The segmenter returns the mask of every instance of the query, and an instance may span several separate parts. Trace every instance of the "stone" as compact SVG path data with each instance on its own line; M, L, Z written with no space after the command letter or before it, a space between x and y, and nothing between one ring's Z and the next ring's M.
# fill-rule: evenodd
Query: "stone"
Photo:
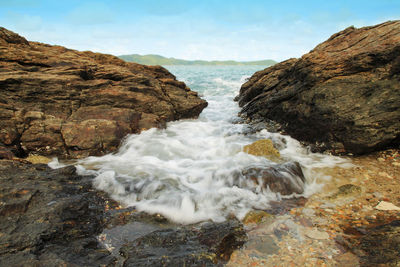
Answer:
M43 156L37 155L29 155L25 160L34 164L48 164L51 160L52 159Z
M274 146L271 140L269 139L264 139L256 141L255 142L249 145L244 146L243 151L249 154L257 156L262 156L275 161L280 158L280 154L279 152Z
M312 239L320 240L324 240L329 239L329 234L327 232L323 231L319 231L318 229L314 228L306 228L305 233L306 236Z
M395 210L393 211L400 211L400 207L395 206L393 203L388 202L384 201L380 201L376 207L374 207L378 210L387 211Z
M336 192L331 196L328 198L335 199L333 198L343 197L347 197L352 196L358 194L360 194L362 191L361 187L351 184L346 184L341 186L340 186Z
M272 215L264 211L260 210L251 210L253 211L249 211L243 219L242 221L245 225L253 223L258 224L262 222L267 219L272 217Z
M309 144L314 151L323 151L328 150L335 154L343 154L350 153L355 155L367 153L389 147L398 147L400 140L400 28L400 21L389 21L378 25L358 29L351 27L335 34L299 59L290 59L255 73L241 88L237 98L242 109L240 115L256 122L273 120L280 124L285 132L297 139Z
M242 171L242 175L248 179L250 179L257 185L261 185L264 189L268 189L267 188L273 192L279 193L283 195L290 195L294 193L301 194L304 192L304 188L305 178L300 165L298 162L287 162L287 163L272 165L274 166L260 167L250 167Z
M54 46L30 41L0 26L0 69L0 86L2 90L0 97L0 143L18 149L17 154L22 156L31 153L44 156L56 155L65 158L78 158L94 155L101 155L115 151L124 137L128 134L137 133L153 127L163 128L168 121L190 118L196 118L207 105L206 101L199 98L197 93L190 90L183 82L177 81L176 77L160 66L147 66L126 62L114 56L90 52L81 52L58 46Z
M237 220L220 223L204 223L198 226L188 226L175 229L163 229L152 232L141 237L125 245L120 249L120 253L124 259L124 266L222 266L229 258L232 252L243 245L247 238L244 229Z

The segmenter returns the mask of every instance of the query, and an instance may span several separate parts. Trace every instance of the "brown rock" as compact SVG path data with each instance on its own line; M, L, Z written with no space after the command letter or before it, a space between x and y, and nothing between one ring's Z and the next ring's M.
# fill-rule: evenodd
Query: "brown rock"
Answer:
M356 154L361 154L392 146L397 146L400 141L400 21L390 21L379 25L357 29L350 27L336 34L299 59L290 59L256 73L243 85L237 98L242 109L241 113L255 121L274 121L280 123L284 130L295 138L313 144L315 149L322 150L329 149L337 153L350 152Z
M168 121L186 118L196 118L207 105L206 101L201 99L182 82L176 80L174 76L161 66L147 66L126 62L114 56L90 52L81 52L58 46L52 46L35 42L29 42L24 38L6 29L0 27L0 86L1 90L0 101L0 142L8 146L17 146L26 153L33 152L46 156L56 154L65 157L78 157L104 154L115 150L124 136L130 133L138 133L142 130L154 127L164 127Z

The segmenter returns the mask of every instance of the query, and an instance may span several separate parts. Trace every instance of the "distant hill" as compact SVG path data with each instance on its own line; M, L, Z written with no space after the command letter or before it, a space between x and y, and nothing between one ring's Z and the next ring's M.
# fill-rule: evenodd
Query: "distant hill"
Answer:
M270 66L276 64L277 62L273 60L248 61L240 62L231 60L225 61L216 61L194 60L185 60L173 58L168 58L158 55L146 55L133 54L129 55L122 55L118 57L129 62L135 62L140 64L149 65L239 65L237 66L244 65L255 65Z

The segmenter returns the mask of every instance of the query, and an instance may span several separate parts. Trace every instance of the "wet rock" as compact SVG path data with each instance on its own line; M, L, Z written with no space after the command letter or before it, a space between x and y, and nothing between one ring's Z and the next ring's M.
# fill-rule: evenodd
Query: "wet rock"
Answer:
M238 98L239 104L242 108L241 115L257 122L273 120L281 124L283 129L294 138L312 144L313 149L320 151L329 150L336 154L346 153L361 154L389 147L397 147L400 141L400 59L399 55L400 21L390 21L379 25L357 29L352 26L335 34L299 59L290 59L255 73L241 88Z
M210 222L189 226L182 226L173 224L160 215L150 215L137 211L133 208L122 208L103 193L95 191L92 187L93 176L78 176L74 166L52 170L46 164L30 164L20 161L0 160L0 265L15 266L122 266L145 266L150 264L158 266L162 263L178 266L185 264L192 266L211 266L220 265L229 259L230 254L245 242L246 236L241 223L236 220L219 223Z
M249 211L243 219L242 221L244 225L253 223L257 224L272 217L272 215L264 211L260 210L251 210L253 211Z
M349 240L349 245L353 252L360 257L362 267L363 266L377 266L381 264L387 266L398 266L400 263L400 221L397 220L390 223L369 229L366 234L352 240Z
M0 142L7 146L16 146L21 154L55 155L71 158L77 158L92 155L100 155L116 150L124 136L154 127L164 127L168 121L186 118L196 118L207 105L206 101L201 99L182 82L177 81L175 77L161 66L147 66L126 62L114 56L88 52L81 52L58 46L53 46L35 42L29 42L24 38L0 26L0 69L0 85L2 89L0 113Z
M0 262L7 262L7 266L90 266L113 265L114 259L107 250L100 246L95 237L102 230L103 224L105 202L101 195L91 189L91 177L80 177L75 172L75 167L69 167L53 170L43 164L27 164L15 161L9 161L1 160L0 166Z
M244 146L243 151L249 154L257 156L262 156L270 159L275 161L279 159L280 158L280 154L278 150L274 147L274 145L270 139L264 139L256 141L255 142L249 145Z
M221 223L205 223L199 226L188 226L175 229L165 229L152 232L141 237L130 243L123 246L120 251L121 254L125 260L123 266L220 266L228 260L233 250L239 248L246 241L246 235L239 221L233 220Z
M304 192L304 188L305 178L302 171L300 164L297 162L286 162L288 163L281 164L265 167L251 167L243 170L242 174L247 178L253 180L256 184L260 185L265 189L269 188L273 192L279 193L283 195L290 195L294 193L301 194Z
M340 197L344 197L351 196L356 194L360 194L362 190L361 187L351 184L346 184L339 187L336 193L333 194L330 198L332 199Z

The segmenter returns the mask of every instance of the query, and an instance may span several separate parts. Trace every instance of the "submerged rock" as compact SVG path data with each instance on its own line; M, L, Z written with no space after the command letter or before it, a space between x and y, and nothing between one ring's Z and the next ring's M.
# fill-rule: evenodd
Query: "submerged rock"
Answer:
M238 220L232 220L221 223L205 223L199 226L188 226L176 229L166 229L155 231L137 239L121 248L120 252L125 259L123 266L222 266L229 258L232 252L243 245L246 239L246 235L242 226Z
M290 59L256 73L243 85L237 98L242 109L241 114L257 122L273 120L279 123L284 130L295 138L313 144L314 150L324 150L329 149L336 153L349 152L356 154L361 154L392 146L397 146L400 141L400 21L390 21L379 25L357 29L350 27L336 34L299 59Z
M288 163L273 165L275 166L261 167L251 167L243 170L242 174L247 178L253 180L257 184L261 185L265 189L269 188L272 192L276 192L285 195L290 195L294 193L301 194L304 192L304 188L305 178L300 165L298 162L286 162Z
M35 153L43 156L54 155L72 158L103 154L116 150L122 138L130 133L136 133L152 127L163 127L168 121L186 118L196 118L208 103L201 99L182 82L176 80L174 76L161 66L147 66L126 62L114 56L90 52L82 52L35 42L29 42L24 38L0 26L0 69L0 85L1 89L0 100L0 142L8 146L16 146L21 154Z

